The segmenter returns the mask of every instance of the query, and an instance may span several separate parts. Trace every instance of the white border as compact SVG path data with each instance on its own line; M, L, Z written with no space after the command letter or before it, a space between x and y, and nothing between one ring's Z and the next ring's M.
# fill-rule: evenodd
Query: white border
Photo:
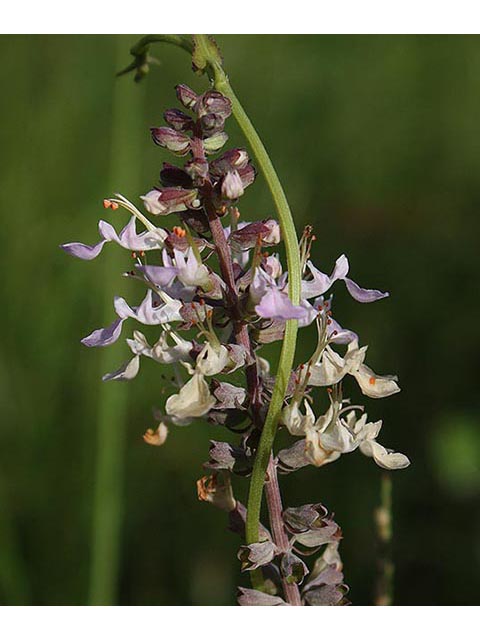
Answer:
M1 609L0 629L4 638L47 640L83 640L87 637L126 640L150 638L171 638L203 640L218 638L225 640L245 640L251 638L268 638L272 640L300 640L305 637L320 638L383 640L403 640L407 637L423 637L448 640L458 635L460 620L462 630L475 629L476 607L323 607L292 608L288 607L59 607L5 607Z
M179 0L142 0L135 2L104 0L83 0L79 3L55 0L3 2L1 30L5 33L139 33L189 33L193 32L224 33L289 33L293 34L324 33L389 33L393 34L436 33L474 33L479 31L479 3L472 0L332 0L294 0L281 3L277 0Z

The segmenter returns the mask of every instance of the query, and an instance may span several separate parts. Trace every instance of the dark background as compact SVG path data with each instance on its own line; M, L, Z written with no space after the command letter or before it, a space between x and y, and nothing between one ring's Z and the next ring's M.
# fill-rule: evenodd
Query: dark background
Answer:
M102 199L116 189L134 200L156 182L160 164L168 155L150 142L148 127L161 124L163 109L176 105L173 86L181 81L203 90L206 80L192 75L186 54L163 44L154 51L162 62L140 86L129 77L114 80L114 72L129 62L128 50L137 36L5 36L0 39L0 151L2 159L0 175L2 298L0 357L0 602L7 604L233 604L235 585L246 582L235 556L239 540L225 529L225 514L197 501L195 487L211 439L224 435L204 423L174 430L162 449L145 446L140 436L153 422L150 409L163 403L157 364L146 362L136 380L128 385L103 385L100 376L127 357L123 341L105 351L84 349L79 338L113 318L112 295L129 291L119 274L130 267L128 254L110 245L94 263L77 262L56 248L68 240L96 241ZM338 287L335 316L370 345L368 362L378 373L398 373L403 393L367 404L372 419L385 418L381 442L410 456L412 467L394 474L396 603L403 605L478 605L480 456L478 381L479 328L478 269L480 186L480 41L478 37L344 36L218 36L231 81L266 144L289 197L298 229L313 223L318 237L313 260L326 272L343 251L350 257L352 277L362 284L391 291L391 298L373 305L357 305ZM372 603L375 574L373 511L379 500L380 469L357 452L321 469L302 471L282 479L286 504L322 501L334 512L345 533L341 548L353 604ZM275 213L261 176L242 201L244 219L258 219ZM309 357L315 337L312 329L301 334L298 356ZM228 126L232 143L243 144L233 118Z

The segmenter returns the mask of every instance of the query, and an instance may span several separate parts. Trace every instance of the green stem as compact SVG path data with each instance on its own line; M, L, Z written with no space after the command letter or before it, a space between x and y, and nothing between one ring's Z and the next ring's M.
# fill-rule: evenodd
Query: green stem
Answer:
M231 100L233 113L256 158L272 196L278 215L286 251L289 280L289 295L294 304L299 304L301 288L301 268L298 241L292 214L282 186L267 151L253 125L233 90L219 58L217 50L206 35L195 35L194 40L195 45L200 48L202 55L212 71L214 87ZM247 508L246 535L247 544L257 542L262 498L266 472L270 457L288 383L293 365L297 334L297 321L289 321L287 324L277 371L274 389L262 432L251 478Z
M301 267L297 236L291 211L282 186L268 154L252 123L234 92L224 70L220 53L213 39L205 35L193 35L193 44L183 36L161 36L145 36L130 52L137 58L124 72L136 69L141 72L139 65L144 60L148 63L148 45L154 42L167 42L174 44L191 53L194 68L208 73L215 88L231 100L233 113L256 158L258 165L264 176L276 208L285 245L289 275L289 296L294 304L299 304L301 289ZM287 386L293 365L298 328L296 321L287 321L286 329L279 361L274 389L262 432L251 478L247 508L246 537L247 544L257 542L263 491L267 469L281 412ZM257 587L261 587L261 577L252 571L252 583Z
M127 422L128 386L118 382L107 382L102 385L99 398L97 422L97 452L95 475L90 574L88 601L90 605L113 605L117 600L123 506L124 478L124 452ZM136 193L139 181L140 149L136 141L142 138L137 135L137 128L142 125L138 117L142 96L132 87L123 87L119 85L115 88L111 132L110 186L113 192L118 191L119 185L128 192ZM124 268L124 258L112 248L103 255L104 267L104 314L110 323L112 311L111 282L117 280L119 271ZM101 374L116 369L124 356L120 349L113 347L102 350L99 360ZM124 35L117 40L115 58L120 61L126 45ZM124 217L119 211L116 215Z

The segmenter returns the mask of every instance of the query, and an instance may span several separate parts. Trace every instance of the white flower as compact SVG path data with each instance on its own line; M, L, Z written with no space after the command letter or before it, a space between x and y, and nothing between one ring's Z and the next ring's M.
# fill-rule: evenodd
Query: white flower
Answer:
M367 440L361 444L360 449L363 454L374 459L378 466L389 470L402 469L408 467L410 463L408 457L401 453L390 451L378 443L374 440Z
M353 340L348 346L344 359L329 346L325 347L318 361L311 366L309 384L316 386L330 386L337 383L348 374L353 376L357 381L364 395L373 398L380 398L389 396L399 392L400 388L396 382L396 377L389 375L382 376L377 374L364 363L365 355L367 350L366 346L359 348L357 340Z
M133 339L126 339L128 344L133 353L151 358L162 364L172 364L176 362L187 362L190 358L190 352L193 347L193 342L185 340L172 330L164 330L153 347L150 346L144 334L139 331L134 331L133 335ZM174 341L175 345L170 345L168 341L169 337Z
M164 292L159 292L159 296L163 299L163 303L156 306L153 300L153 292L149 289L144 299L138 307L134 308L130 307L123 297L116 297L114 300L114 305L117 315L123 320L130 316L143 324L150 325L166 324L166 323L183 320L180 311L183 305L182 301L173 299Z
M215 398L210 393L209 387L201 373L195 373L192 377L186 384L181 387L178 394L173 395L168 398L165 407L166 413L171 416L178 419L185 419L204 416L212 409L216 402Z
M277 221L272 219L268 219L262 223L269 228L269 232L263 237L263 241L265 245L272 245L279 244L281 240L281 234L280 227Z
M282 416L282 422L287 428L291 435L298 436L305 435L308 429L312 427L315 421L315 417L311 408L307 401L304 402L306 410L306 416L300 410L300 402L297 400L293 400L290 405L288 405L283 409Z
M327 412L316 419L308 403L304 400L306 415L301 414L299 401L294 401L282 411L282 421L293 436L305 435L305 455L311 464L319 467L336 460L343 454L352 452L359 448L364 455L372 457L377 464L386 469L399 469L407 467L410 463L407 457L400 453L395 453L388 450L376 441L382 425L382 421L367 422L367 414L363 413L358 418L355 408L345 413L349 408L343 408L344 401L331 397L331 404Z
M211 286L208 269L202 262L198 260L191 246L186 253L174 248L175 265L177 269L177 278L186 286L199 286L205 288L210 288Z
M231 200L235 200L243 195L244 191L243 183L239 174L237 170L228 171L223 180L221 188L222 196L226 198Z
M198 356L196 362L196 371L206 376L212 376L220 373L224 369L226 368L230 361L228 349L223 345L214 346L211 342L206 342Z

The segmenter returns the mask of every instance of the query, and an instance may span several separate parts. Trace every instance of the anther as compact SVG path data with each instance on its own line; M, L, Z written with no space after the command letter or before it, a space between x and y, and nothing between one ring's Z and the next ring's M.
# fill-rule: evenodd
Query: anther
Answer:
M136 252L132 252L132 253L131 255L134 260L135 258L136 260L137 256Z
M117 210L119 208L119 204L115 202L111 202L110 205L111 209L113 210Z
M106 209L111 208L113 203L108 199L104 199L103 202L103 207Z
M172 230L172 231L177 237L182 238L186 236L186 230L183 228L178 226L174 226Z
M369 384L371 385L375 385L376 381L376 378L373 376L372 375L369 379Z

